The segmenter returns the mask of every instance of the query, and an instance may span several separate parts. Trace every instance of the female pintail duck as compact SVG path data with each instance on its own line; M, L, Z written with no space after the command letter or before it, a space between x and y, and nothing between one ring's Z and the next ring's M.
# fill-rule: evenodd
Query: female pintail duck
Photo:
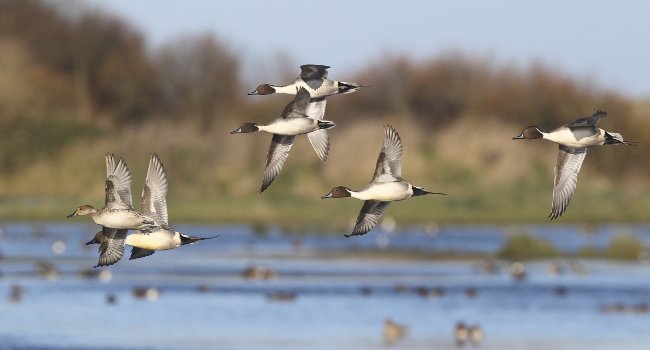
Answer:
M562 215L566 209L576 189L577 177L586 154L588 147L600 145L618 144L632 145L636 142L625 141L619 133L609 132L596 127L601 118L608 114L603 110L596 110L593 115L579 118L554 130L547 133L540 130L535 126L529 126L519 135L513 138L514 140L527 139L546 139L559 144L559 152L555 169L552 209L548 217L554 219Z
M335 126L334 122L323 120L325 101L310 102L309 92L302 86L298 91L295 98L285 107L280 117L266 125L260 125L253 123L244 123L230 134L245 133L264 131L273 134L272 141L267 155L260 193L266 189L280 172L297 135L307 134L311 144L321 160L326 160L329 148L329 139L327 130Z
M152 255L156 250L164 250L173 249L181 246L216 237L201 238L189 236L174 230L168 225L168 215L166 201L166 197L168 190L168 183L166 173L161 161L156 154L152 154L149 164L145 183L142 194L141 212L149 217L154 218L156 225L150 233L135 232L127 236L127 230L104 229L96 234L95 238L86 244L99 243L100 258L97 266L103 266L110 265L120 260L124 253L124 245L132 245L130 260Z
M116 162L113 154L107 153L105 155L107 171L107 177L105 183L105 204L104 208L98 210L89 205L83 205L77 208L68 218L90 214L94 222L102 226L117 229L128 229L141 230L145 233L152 228L155 223L154 220L133 209L132 205L131 186L132 176L123 158Z
M417 196L431 194L439 194L444 195L444 193L430 192L421 187L415 187L401 178L401 158L403 151L401 140L396 130L391 125L386 125L383 147L377 161L374 176L371 182L359 191L355 191L343 186L337 186L321 198L354 197L365 201L351 234L346 236L362 235L370 231L377 223L383 212L390 202L402 200Z
M362 87L366 86L354 83L336 81L327 79L328 74L327 70L330 66L309 64L301 66L301 74L295 81L290 84L282 86L278 86L269 84L264 84L260 85L248 95L265 95L277 93L296 95L296 89L302 87L308 90L312 98L323 98L331 95L352 93Z

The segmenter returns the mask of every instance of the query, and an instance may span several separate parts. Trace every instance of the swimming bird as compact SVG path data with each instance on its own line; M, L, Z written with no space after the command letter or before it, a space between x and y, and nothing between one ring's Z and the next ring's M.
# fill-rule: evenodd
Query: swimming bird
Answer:
M204 238L189 236L174 230L169 226L166 199L168 188L168 182L165 170L160 159L155 153L151 155L142 195L141 208L142 213L155 220L156 225L149 233L135 232L127 236L127 230L118 230L106 228L96 234L95 238L86 244L100 243L100 255L97 267L110 265L120 260L124 253L124 245L133 246L129 260L135 259L151 255L157 250L164 250L173 249L188 244L217 237L217 236Z
M374 176L370 183L359 191L355 191L343 186L334 187L330 192L320 198L334 198L353 197L365 201L360 213L357 218L355 226L351 234L345 236L363 235L371 230L377 223L390 202L404 200L416 196L435 194L445 195L443 193L431 192L421 187L414 186L401 178L401 158L403 151L401 140L396 130L391 125L385 125L384 143L376 164Z
M103 209L98 210L90 205L83 205L77 208L68 218L90 214L95 223L105 227L116 229L129 229L140 230L147 233L155 224L154 220L133 209L132 205L131 188L132 176L123 158L116 162L114 155L106 152L105 156L107 171L107 177L105 183L105 205Z
M618 144L633 145L637 142L625 141L619 133L610 132L596 127L601 118L605 117L607 113L603 110L596 110L593 115L579 118L554 130L547 133L534 126L529 126L519 135L513 138L514 140L531 139L546 139L559 144L559 151L555 170L552 208L548 218L555 219L563 214L567 208L576 188L578 174L585 157L588 147L600 145Z
M396 322L391 319L385 319L383 326L383 332L384 343L387 345L391 345L401 338L405 336L408 328L404 325Z
M352 93L362 87L367 86L353 83L337 81L328 79L328 70L329 66L321 65L308 64L300 66L301 70L300 76L292 83L282 86L267 84L261 84L253 91L247 95L265 95L277 93L295 95L297 88L303 88L307 89L312 98L323 98L331 95Z
M469 330L465 323L461 321L459 321L458 323L457 321L454 331L454 338L457 346L460 346L458 347L464 346L465 342L467 342L469 338Z
M325 101L310 102L310 93L303 87L299 87L295 97L284 109L280 117L266 125L259 125L255 123L244 123L230 134L247 133L258 131L264 131L273 134L272 141L266 159L263 179L260 192L264 192L280 172L297 135L307 134L314 149L321 160L326 160L329 148L329 140L327 130L335 126L334 122L323 120Z
M483 335L484 337L483 331L480 325L478 324L474 324L468 328L468 335L469 339L474 346L479 346L483 340Z

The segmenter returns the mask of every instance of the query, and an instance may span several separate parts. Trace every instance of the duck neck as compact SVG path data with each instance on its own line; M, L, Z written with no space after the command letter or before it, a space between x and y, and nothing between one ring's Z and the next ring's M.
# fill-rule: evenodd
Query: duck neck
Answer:
M296 90L296 85L294 84L288 84L290 85L281 86L277 86L273 85L271 86L275 89L275 93L285 94L296 95L297 91Z

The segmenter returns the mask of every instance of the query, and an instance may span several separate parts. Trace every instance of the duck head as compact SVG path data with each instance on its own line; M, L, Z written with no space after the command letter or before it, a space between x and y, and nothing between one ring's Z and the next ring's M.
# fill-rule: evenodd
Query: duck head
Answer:
M90 205L84 205L77 207L73 213L67 216L69 218L77 216L82 216L84 215L96 213L97 211L95 208Z
M243 133L247 133L254 132L259 130L257 124L253 123L243 123L238 129L231 131L231 134Z
M621 144L630 145L634 146L638 143L634 141L625 141L622 136L622 135L618 133L610 132L605 131L605 140L604 144Z
M275 88L272 85L268 84L263 84L258 86L255 90L247 94L250 95L265 95L272 94L276 92Z
M513 138L513 140L528 139L538 139L543 137L543 135L541 131L535 126L530 126L523 130L523 132L519 135Z
M341 186L337 186L332 189L328 194L322 196L321 199L332 198L336 198L351 197L351 195L350 191L347 187Z

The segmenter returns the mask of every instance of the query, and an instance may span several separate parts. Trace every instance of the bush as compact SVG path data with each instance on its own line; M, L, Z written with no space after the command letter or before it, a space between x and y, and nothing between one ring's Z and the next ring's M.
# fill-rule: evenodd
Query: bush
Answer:
M644 243L636 236L629 234L617 234L611 240L606 250L606 256L611 259L631 259L629 260L637 259L641 253L645 252L647 248Z
M510 236L498 253L498 256L503 259L514 260L525 260L551 258L560 255L557 249L544 239L529 234L519 233Z

